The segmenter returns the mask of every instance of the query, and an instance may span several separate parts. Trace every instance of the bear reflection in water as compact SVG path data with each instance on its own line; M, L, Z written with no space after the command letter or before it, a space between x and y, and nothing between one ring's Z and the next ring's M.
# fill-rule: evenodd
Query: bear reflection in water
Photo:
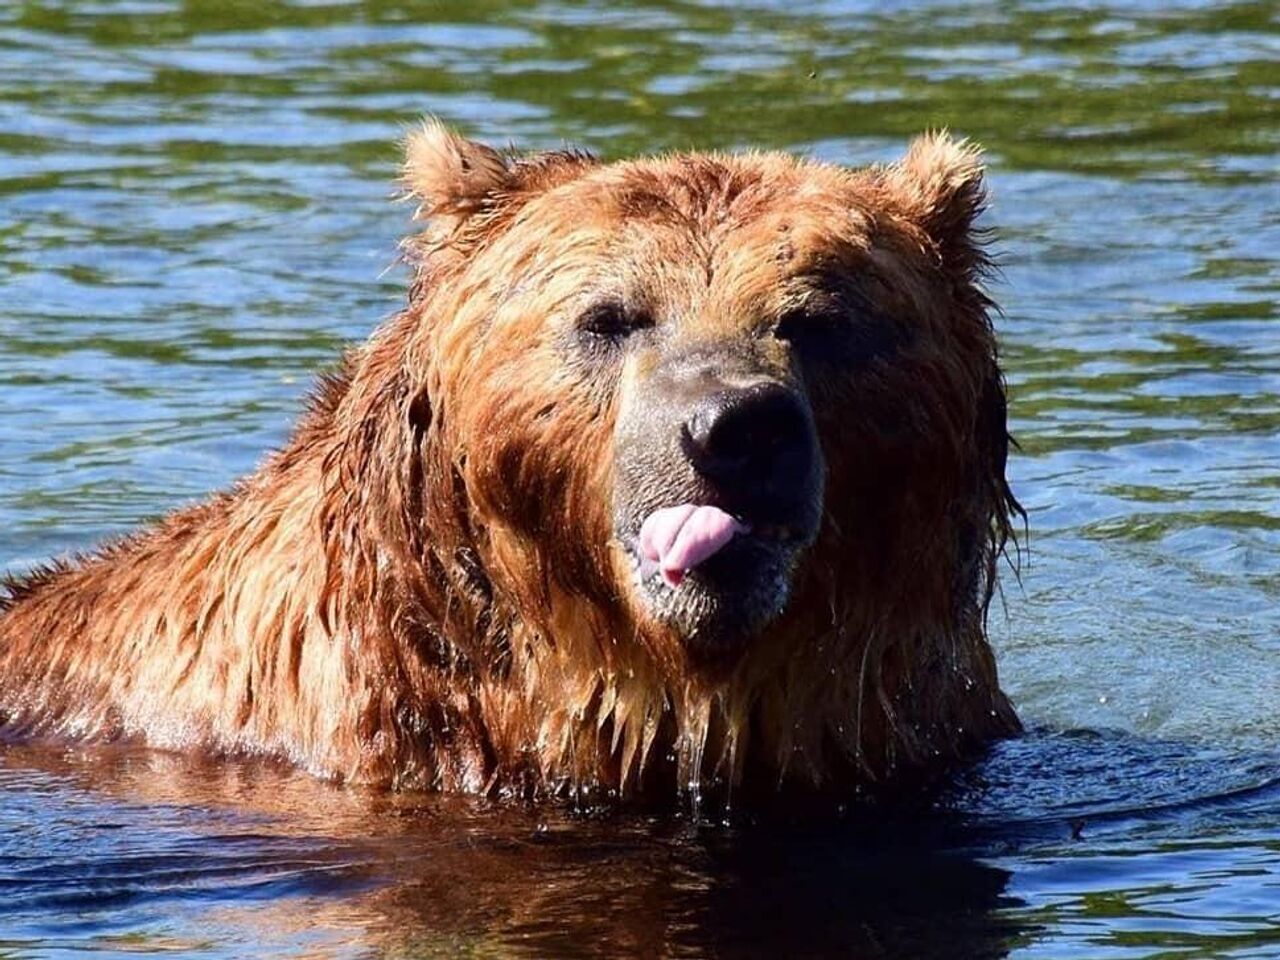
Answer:
M948 844L973 841L936 815L901 824L852 822L812 829L746 825L734 828L619 812L572 816L556 808L487 803L469 798L359 789L333 790L272 763L204 758L117 747L65 751L31 745L7 747L0 762L0 859L16 865L0 908L0 924L12 938L64 943L94 930L161 930L155 945L236 956L250 942L260 955L351 955L450 957L464 954L544 957L639 956L795 957L818 956L988 957L1001 955L1027 931L1005 910L1007 874Z

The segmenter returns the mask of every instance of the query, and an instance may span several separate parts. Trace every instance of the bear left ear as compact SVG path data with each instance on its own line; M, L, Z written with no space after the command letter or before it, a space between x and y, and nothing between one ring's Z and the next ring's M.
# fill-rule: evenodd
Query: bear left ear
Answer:
M483 207L485 203L501 194L510 186L511 165L502 154L488 146L465 139L434 118L430 118L406 137L402 180L410 196L420 201L416 217L420 219L462 219Z
M968 278L982 270L988 262L974 224L987 204L981 149L966 140L956 140L944 131L915 138L903 159L886 170L886 178L905 208L908 217L920 226L936 246L945 266Z

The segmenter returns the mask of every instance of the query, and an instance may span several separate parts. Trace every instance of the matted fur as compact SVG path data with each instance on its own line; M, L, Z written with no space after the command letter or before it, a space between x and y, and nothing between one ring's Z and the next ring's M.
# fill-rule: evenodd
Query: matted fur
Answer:
M677 785L723 782L749 792L854 790L906 770L933 770L1016 727L985 637L985 614L1015 503L1005 483L1005 396L981 282L987 262L972 230L984 197L977 151L941 135L918 139L901 164L852 171L777 154L684 155L603 165L581 152L512 156L469 142L433 122L409 136L404 182L426 227L404 245L415 272L407 307L322 381L290 442L237 487L103 549L14 580L0 597L0 708L7 731L102 739L135 737L155 746L278 755L328 778L396 786L542 794L580 787L674 796ZM789 296L785 276L819 266L855 274L878 308L909 332L910 348L888 365L825 387L812 401L827 470L825 520L798 573L788 608L728 669L705 670L690 661L679 638L640 610L610 519L614 419L643 362L602 383L566 361L562 335L585 286L628 285L660 300L688 338L737 335Z

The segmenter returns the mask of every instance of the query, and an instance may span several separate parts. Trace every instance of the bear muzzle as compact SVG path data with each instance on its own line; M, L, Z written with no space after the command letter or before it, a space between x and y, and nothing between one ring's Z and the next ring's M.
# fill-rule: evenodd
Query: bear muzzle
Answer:
M693 654L719 657L739 651L785 608L800 555L816 537L822 513L822 458L808 399L796 385L737 364L704 359L694 367L684 364L656 373L645 392L661 394L661 401L635 403L620 423L615 518L616 536L631 558L634 590L647 615L677 630Z

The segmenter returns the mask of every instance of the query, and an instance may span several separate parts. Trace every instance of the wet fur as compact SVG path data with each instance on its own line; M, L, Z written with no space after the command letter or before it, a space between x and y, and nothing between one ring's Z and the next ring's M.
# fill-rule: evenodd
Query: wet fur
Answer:
M404 244L415 271L407 307L321 381L291 441L234 489L102 549L14 579L0 595L0 709L7 733L142 740L154 746L282 756L324 777L383 785L545 795L584 785L635 795L671 796L688 783L732 783L745 794L847 792L939 768L1018 726L998 683L984 623L1015 503L1005 482L1005 399L982 281L987 262L972 226L985 198L976 152L943 136L920 139L900 164L854 172L779 155L685 155L604 166L578 152L504 156L430 124L409 138L405 181L425 228ZM611 537L612 428L637 366L608 383L577 375L566 358L562 324L586 284L652 282L708 336L788 294L777 277L808 264L846 271L909 336L910 347L876 368L822 388L813 405L827 464L825 522L799 571L788 609L736 662L711 670L690 662L680 638L645 617L632 593L626 559ZM611 236L627 246L620 259L601 250Z

